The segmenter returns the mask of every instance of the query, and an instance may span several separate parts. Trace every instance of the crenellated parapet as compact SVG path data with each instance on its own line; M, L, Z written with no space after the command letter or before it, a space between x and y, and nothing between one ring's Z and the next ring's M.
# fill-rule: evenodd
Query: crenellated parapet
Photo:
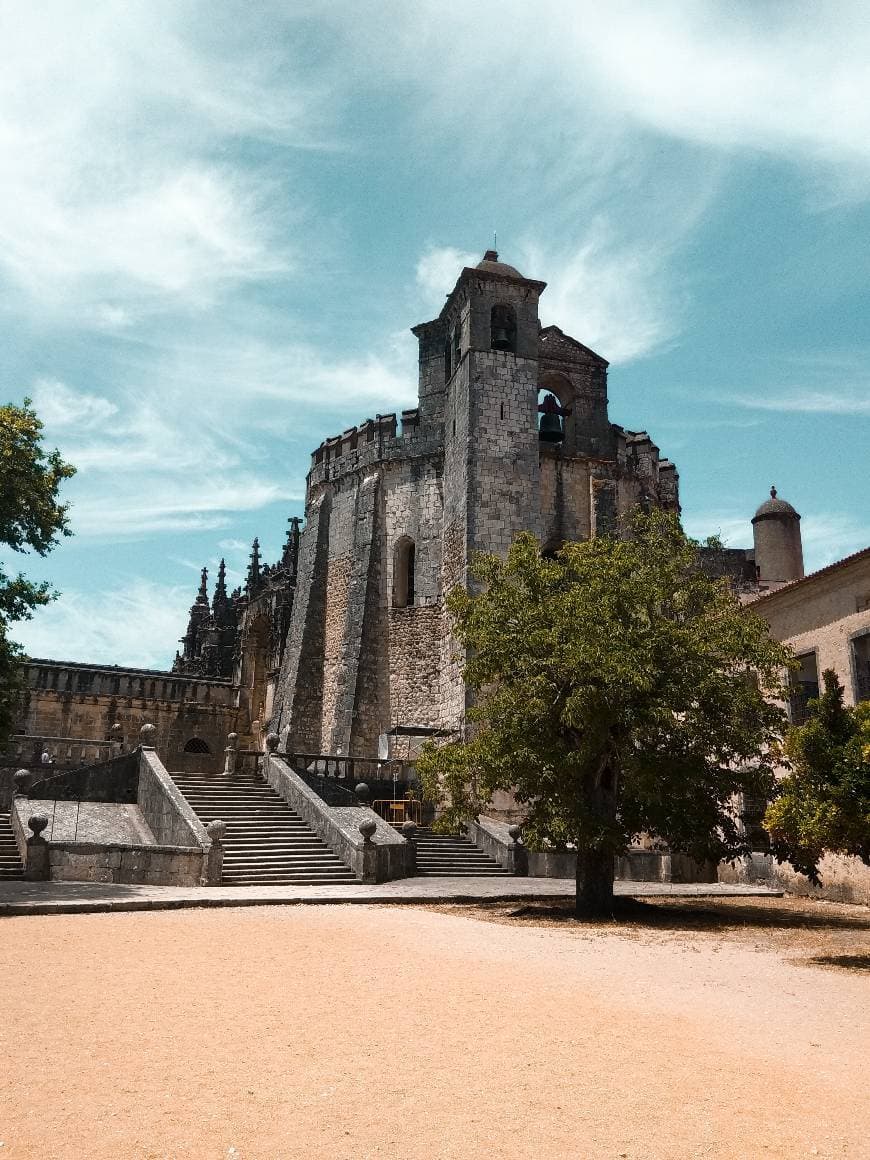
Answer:
M419 407L402 410L399 416L393 413L379 415L322 442L312 455L312 465L308 477L309 491L321 484L371 468L380 463L436 454L440 452L443 440L440 428L432 425L425 427L421 422Z

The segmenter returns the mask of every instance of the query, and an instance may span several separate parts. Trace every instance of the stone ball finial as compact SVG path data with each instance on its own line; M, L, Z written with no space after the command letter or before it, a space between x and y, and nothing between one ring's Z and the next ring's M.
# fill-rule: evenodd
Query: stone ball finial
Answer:
M364 782L359 782L355 787L354 793L360 801L367 802L370 798L370 794L371 792L369 786Z
M372 818L368 818L359 823L358 829L366 844L370 843L377 829L377 822Z
M277 751L280 741L278 734L271 732L265 736L265 747L268 752L273 753Z
M224 837L226 829L226 824L223 820L215 819L207 824L206 831L209 837L214 844L222 841Z
M228 747L235 749L238 743L238 734L235 732L230 732L227 737L227 741Z
M31 777L30 773L27 769L21 768L13 775L14 791L14 796L27 796L31 781Z
M406 840L413 840L417 832L417 826L415 822L411 820L407 820L403 822L401 827L402 833Z
M140 744L144 748L154 748L157 730L153 724L146 723L141 726L139 733Z
M47 828L49 819L46 815L41 813L32 815L28 820L28 826L33 833L34 837L39 838L43 831Z
M513 824L508 827L508 834L514 844L518 844L520 839L521 831L521 826L517 824Z

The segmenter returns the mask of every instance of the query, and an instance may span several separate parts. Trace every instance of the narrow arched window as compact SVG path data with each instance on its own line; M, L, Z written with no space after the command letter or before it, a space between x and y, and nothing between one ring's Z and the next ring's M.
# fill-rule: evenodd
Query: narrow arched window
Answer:
M413 606L415 599L415 543L410 537L402 536L396 544L394 555L393 596L393 607L399 607Z
M497 304L492 307L491 314L491 349L516 353L516 337L517 333L516 316L513 306L505 304Z
M461 331L458 325L453 332L452 345L453 343L452 358L452 368L454 372L457 369L461 360Z
M451 359L451 343L449 338L445 342L444 351L445 381L449 380L452 372Z
M198 754L210 754L210 749L207 743L201 738L194 737L190 739L185 743L183 752L187 753Z

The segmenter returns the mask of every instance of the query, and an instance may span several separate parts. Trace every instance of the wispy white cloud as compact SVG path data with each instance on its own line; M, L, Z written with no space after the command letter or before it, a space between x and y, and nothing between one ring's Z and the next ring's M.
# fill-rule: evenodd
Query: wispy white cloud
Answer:
M183 632L191 599L190 590L181 586L162 585L138 579L125 586L109 588L93 587L85 591L67 588L60 600L37 611L32 620L15 625L14 637L31 656L127 665L137 667L167 668L171 662L176 641Z
M737 394L730 396L730 402L741 407L768 412L847 415L870 415L870 390L811 390L796 388L790 391L779 390L773 395L766 392L753 395Z
M293 218L268 172L232 157L227 147L244 136L307 147L315 143L323 105L311 87L294 81L292 67L279 71L273 52L257 44L258 17L216 29L206 6L97 0L85 8L71 0L56 0L40 7L5 4L0 9L0 171L0 273L42 311L57 311L98 329L122 328L138 315L179 305L200 308L231 286L287 271L293 260L279 228Z
M422 295L423 304L437 316L444 303L445 297L452 289L460 271L467 266L475 266L482 255L460 250L451 246L438 246L430 244L419 258L415 271L416 283Z
M801 529L806 571L814 571L860 549L870 546L870 521L862 521L847 513L824 511L804 514L801 523Z

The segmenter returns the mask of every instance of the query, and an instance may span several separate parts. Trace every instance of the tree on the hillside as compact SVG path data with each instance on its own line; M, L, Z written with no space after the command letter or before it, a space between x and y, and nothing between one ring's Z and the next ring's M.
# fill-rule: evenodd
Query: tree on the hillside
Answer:
M523 835L531 848L576 846L577 914L587 916L612 914L614 858L644 833L699 860L734 858L745 849L734 802L737 794L768 798L774 781L770 751L782 735L785 713L774 703L790 653L770 638L766 623L741 607L723 580L710 580L701 569L696 544L685 537L676 518L655 510L647 516L638 511L623 527L619 538L608 536L565 545L555 558L545 558L532 535L518 536L506 559L482 554L472 564L475 594L457 588L447 597L457 636L466 651L465 680L475 695L470 739L426 748L418 766L427 794L445 805L445 825L458 825L484 811L495 789L511 791L528 812Z
M55 545L59 535L69 535L66 505L59 503L58 496L62 482L74 475L75 469L64 461L57 449L47 452L42 445L42 424L26 398L22 406L7 405L0 407L0 545L18 554L33 550L44 557ZM22 650L8 636L9 624L30 617L34 609L48 603L56 595L48 583L29 581L21 572L10 576L0 561L0 745L11 732L17 699L22 685Z
M789 731L784 752L791 771L778 785L778 795L768 808L763 822L771 835L772 851L781 863L786 861L818 885L820 860L825 852L857 856L870 865L870 703L862 702L852 709L844 705L842 686L831 669L823 672L823 692L820 698L809 702L810 719Z

